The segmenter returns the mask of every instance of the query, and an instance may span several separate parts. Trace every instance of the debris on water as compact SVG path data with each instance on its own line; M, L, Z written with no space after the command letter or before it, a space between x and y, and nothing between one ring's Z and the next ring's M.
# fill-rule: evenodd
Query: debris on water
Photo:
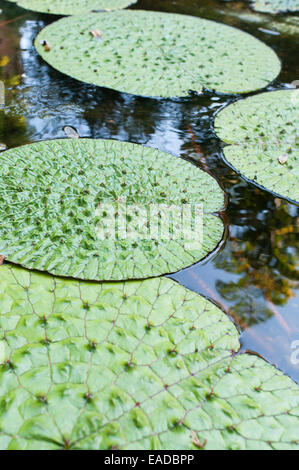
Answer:
M76 130L76 129L70 126L65 126L64 129L63 129L67 137L71 139L79 139L79 135Z
M288 159L288 155L284 154L280 155L278 159L280 164L282 164L282 165L286 163Z
M0 143L0 151L3 151L7 149L7 145L3 143Z
M5 256L1 255L0 256L0 266L3 265L5 258Z
M260 31L266 34L275 35L279 35L281 34L277 31L275 31L267 29L262 28L258 28L259 30Z

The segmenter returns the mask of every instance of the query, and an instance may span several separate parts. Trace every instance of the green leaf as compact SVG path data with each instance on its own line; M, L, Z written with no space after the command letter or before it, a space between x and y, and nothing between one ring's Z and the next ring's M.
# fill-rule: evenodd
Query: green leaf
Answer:
M0 268L0 333L5 346L5 355L0 364L0 449L174 449L268 449L275 448L298 449L299 430L298 421L298 387L288 378L258 357L243 354L233 357L239 347L238 334L233 324L217 307L203 298L166 278L120 283L97 284L56 278L5 265Z
M298 99L298 90L285 90L260 94L234 103L223 110L217 116L215 122L215 130L220 138L231 145L224 148L224 155L229 164L246 178L268 190L294 201L299 201L299 188L298 184L299 170L299 151L298 128L299 122Z
M223 221L211 214L222 209L225 196L216 181L190 163L160 151L139 145L107 140L75 139L65 139L35 143L1 153L0 180L0 251L8 260L28 268L50 272L54 274L92 280L121 280L150 277L173 272L199 261L213 250L223 238Z
M190 90L201 92L204 87L226 93L241 93L263 88L277 76L280 70L280 63L275 53L263 43L248 34L234 28L203 19L189 16L155 12L126 10L107 14L99 13L65 18L50 25L40 32L35 42L36 49L45 61L61 72L82 81L105 87L114 88L120 91L139 95L171 97L178 96L187 96ZM90 31L101 31L101 37L94 38Z
M59 15L80 15L90 11L105 10L114 10L124 8L136 2L136 0L47 0L7 0L18 4L18 6L35 11Z
M253 0L253 8L257 11L276 14L280 12L298 12L299 10L299 0Z

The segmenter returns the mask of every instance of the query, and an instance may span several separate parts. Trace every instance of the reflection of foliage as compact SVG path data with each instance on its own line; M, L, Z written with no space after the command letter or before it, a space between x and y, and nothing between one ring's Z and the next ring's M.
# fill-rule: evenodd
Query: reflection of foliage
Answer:
M0 112L0 142L5 143L7 147L15 147L22 144L26 139L25 137L27 133L27 124L25 118L21 116L17 116L9 113Z
M274 217L270 222L265 211L256 214L256 228L249 224L250 220L246 221L246 226L237 237L233 237L230 244L230 248L223 251L218 258L216 264L218 268L237 275L239 279L226 282L221 280L217 282L217 289L225 299L232 303L231 314L238 316L238 322L244 327L266 320L273 315L274 305L283 306L294 296L293 289L298 286L299 275L298 264L299 245L298 240L298 217L292 217L288 209L288 204L284 203L278 207L274 205Z

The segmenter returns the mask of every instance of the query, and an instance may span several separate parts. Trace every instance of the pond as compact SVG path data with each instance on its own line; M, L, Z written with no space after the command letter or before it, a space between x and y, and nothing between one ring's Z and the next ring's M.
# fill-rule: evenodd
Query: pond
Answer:
M227 195L227 207L221 214L226 226L225 238L214 252L200 263L170 276L184 286L210 299L229 315L241 333L242 350L257 353L299 383L299 367L292 358L294 341L299 341L299 210L298 206L260 189L244 180L225 164L222 155L222 144L213 131L213 124L216 113L225 106L242 97L206 92L181 99L156 99L144 98L84 84L59 73L44 62L34 49L33 42L37 34L47 25L55 21L58 17L30 12L5 1L0 1L1 14L0 19L0 79L5 83L6 97L4 112L0 117L0 143L10 149L31 142L65 137L64 126L72 126L80 136L97 139L108 138L146 145L186 159L214 175ZM282 72L275 82L270 85L267 90L287 89L299 76L297 53L299 27L287 22L285 15L277 17L255 13L248 7L248 2L237 1L229 2L214 0L140 0L133 8L190 14L232 25L250 33L274 49L282 62Z

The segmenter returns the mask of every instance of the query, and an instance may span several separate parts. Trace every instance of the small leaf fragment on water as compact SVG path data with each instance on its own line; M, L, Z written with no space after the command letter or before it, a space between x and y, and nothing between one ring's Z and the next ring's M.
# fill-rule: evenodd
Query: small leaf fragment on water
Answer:
M192 443L197 447L201 449L202 449L206 446L207 442L207 441L205 438L202 443L200 441L197 435L194 431L191 431Z
M90 32L93 37L96 38L102 38L102 33L98 30L91 30Z
M79 139L79 136L76 130L73 128L69 126L65 126L64 129L63 129L68 138L75 139Z
M1 379L0 398L0 450L7 450L18 447L35 450L99 450L112 449L130 452L139 437L138 448L145 451L154 448L162 452L173 448L189 451L214 449L225 450L285 449L298 450L299 433L298 418L298 386L289 378L259 357L244 353L231 356L240 349L239 334L233 323L217 306L166 277L145 280L111 283L98 283L55 277L7 264L0 268L0 375ZM153 444L144 438L149 432L154 436L161 435L161 442ZM159 355L156 362L151 348L152 342ZM89 170L84 164L82 151L80 166ZM208 397L209 390L216 390L212 397ZM169 354L176 349L180 357ZM169 417L169 409L174 410L171 421ZM132 313L132 307L137 301L138 307ZM79 318L72 316L74 307ZM75 147L74 142L67 141L68 145ZM148 424L150 413L154 419ZM191 368L196 355L196 365ZM199 344L201 349L194 351Z
M280 155L278 159L280 164L282 164L282 165L286 163L288 159L288 156L285 154L281 154L283 155Z

